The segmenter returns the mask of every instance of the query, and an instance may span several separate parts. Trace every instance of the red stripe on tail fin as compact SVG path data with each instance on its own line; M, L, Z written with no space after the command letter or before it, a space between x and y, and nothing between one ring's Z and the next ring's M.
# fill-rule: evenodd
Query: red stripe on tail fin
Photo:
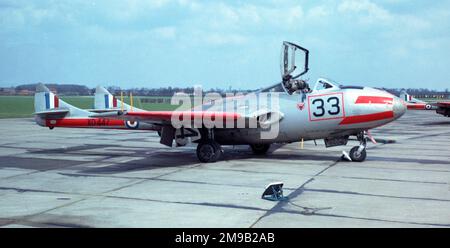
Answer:
M58 108L59 106L59 99L55 94L54 96L54 108Z

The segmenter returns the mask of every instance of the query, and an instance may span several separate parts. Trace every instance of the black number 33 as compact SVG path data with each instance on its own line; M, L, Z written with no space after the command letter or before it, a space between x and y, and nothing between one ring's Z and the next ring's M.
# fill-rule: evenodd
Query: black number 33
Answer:
M330 107L331 109L326 112L330 115L338 115L340 112L340 105L339 98L337 97L331 97L327 99L327 103L330 104L331 104ZM312 101L312 105L316 105L316 103L320 103L316 106L316 108L318 112L313 112L313 115L316 117L320 117L325 115L325 105L324 100L320 99L316 99Z

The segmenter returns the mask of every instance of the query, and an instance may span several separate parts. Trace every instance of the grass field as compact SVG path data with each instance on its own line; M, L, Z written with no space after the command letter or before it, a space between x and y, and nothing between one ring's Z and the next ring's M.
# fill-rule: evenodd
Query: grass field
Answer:
M32 117L32 113L34 112L34 96L0 96L0 118L17 118ZM149 110L172 110L176 109L179 105L170 105L165 99L170 99L170 97L134 97L134 106L142 109ZM65 97L59 97L64 101L77 107L84 109L90 109L94 107L94 96L67 96ZM163 99L163 103L150 103L148 99ZM129 104L130 101L128 97L125 97L123 101Z

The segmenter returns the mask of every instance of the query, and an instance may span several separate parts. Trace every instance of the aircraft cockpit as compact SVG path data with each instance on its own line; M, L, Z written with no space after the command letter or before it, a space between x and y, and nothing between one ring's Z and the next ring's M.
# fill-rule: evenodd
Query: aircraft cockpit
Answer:
M337 83L331 80L323 78L319 78L316 83L312 91L332 91L340 89L340 88Z
M299 77L305 74L309 71L308 63L309 61L309 51L305 48L293 43L284 41L282 46L281 53L281 61L280 66L282 82L260 90L260 92L285 92L291 95L303 95L304 98L306 94L313 92L322 91L328 92L346 88L346 86L341 86L332 80L324 78L319 78L313 88L311 89L307 81Z

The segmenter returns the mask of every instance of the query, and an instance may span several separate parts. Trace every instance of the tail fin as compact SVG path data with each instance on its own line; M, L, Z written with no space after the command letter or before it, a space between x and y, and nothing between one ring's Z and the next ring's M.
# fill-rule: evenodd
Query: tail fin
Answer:
M36 113L50 110L51 109L56 109L60 107L59 104L59 98L47 88L44 84L40 83L36 86L36 91L34 97L34 108Z
M417 99L408 94L405 90L402 90L400 94L400 98L406 102L409 103L424 103L426 102Z
M36 91L34 97L34 105L35 115L41 119L53 118L74 117L87 117L92 114L88 111L83 110L69 104L60 99L57 95L52 92L43 84L39 83L36 88Z
M128 127L128 123L121 119L114 119L102 118L96 115L96 113L78 108L65 102L60 99L46 87L42 84L39 84L36 89L35 98L35 120L38 125L52 129L56 127L81 128L98 128L102 129L109 128L118 129L135 128L133 127Z
M403 89L400 93L400 96L399 97L406 102L409 102L411 100L411 96L404 90Z
M123 110L132 111L130 110L137 111L144 111L144 110L137 108L133 106L133 107L125 103L124 103L116 98L102 86L98 86L96 87L95 96L95 100L94 107L96 112L100 111L119 110L123 108Z

